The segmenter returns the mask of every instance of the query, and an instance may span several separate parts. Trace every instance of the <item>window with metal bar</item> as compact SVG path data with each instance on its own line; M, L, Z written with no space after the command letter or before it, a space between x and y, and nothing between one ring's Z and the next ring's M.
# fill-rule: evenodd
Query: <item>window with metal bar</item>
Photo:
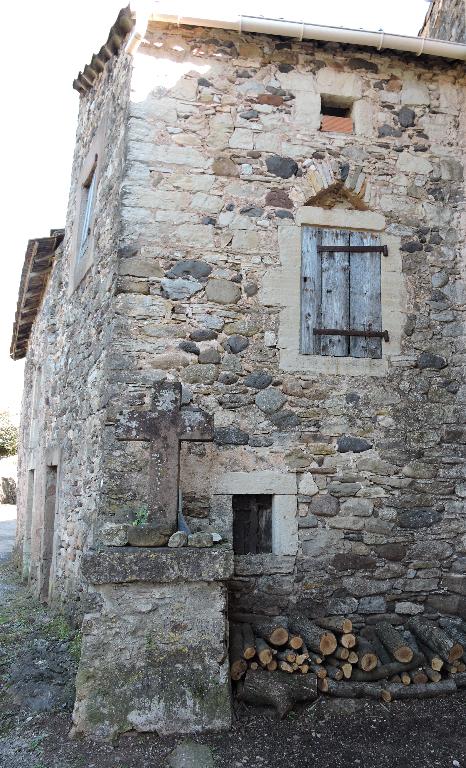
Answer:
M382 328L381 283L381 256L387 256L387 247L381 245L378 236L369 232L303 227L302 234L301 305L301 354L343 357L382 358L382 341L389 341L388 332Z

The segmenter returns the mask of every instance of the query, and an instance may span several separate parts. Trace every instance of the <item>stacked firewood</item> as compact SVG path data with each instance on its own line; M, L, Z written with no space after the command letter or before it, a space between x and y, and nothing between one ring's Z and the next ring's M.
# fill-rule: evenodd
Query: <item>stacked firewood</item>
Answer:
M273 679L264 672L280 672L280 701L283 706L283 691L286 704L285 709L296 700L303 701L307 691L310 700L316 697L318 691L340 697L370 696L387 702L395 698L428 697L450 692L466 685L466 622L444 617L437 623L418 617L409 618L403 631L384 621L365 627L357 635L349 618L335 616L311 620L302 615L271 618L240 614L233 617L230 627L230 671L232 680L238 682L239 697L251 703L271 703L277 705ZM296 676L307 676L313 679L313 683L296 682Z

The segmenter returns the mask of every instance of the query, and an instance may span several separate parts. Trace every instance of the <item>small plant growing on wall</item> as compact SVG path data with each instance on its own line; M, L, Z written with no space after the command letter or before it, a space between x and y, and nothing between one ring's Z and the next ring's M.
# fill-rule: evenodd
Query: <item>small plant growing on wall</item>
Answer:
M147 507L143 506L136 511L133 522L133 526L142 526L147 524L149 511Z

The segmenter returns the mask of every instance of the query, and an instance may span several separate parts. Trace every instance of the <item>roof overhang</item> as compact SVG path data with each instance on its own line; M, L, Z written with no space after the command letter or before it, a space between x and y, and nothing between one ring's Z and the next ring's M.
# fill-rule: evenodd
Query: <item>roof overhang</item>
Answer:
M242 33L266 34L292 38L296 40L313 40L323 42L333 42L385 51L403 52L417 56L435 56L452 60L466 61L466 45L459 43L419 36L410 36L387 33L382 30L376 31L319 25L304 22L253 16L224 12L220 9L216 17L185 16L173 12L173 2L163 3L156 0L133 0L132 7L128 6L120 11L116 20L110 30L107 40L98 53L93 55L91 60L73 82L73 87L82 95L87 94L99 78L109 60L124 50L128 53L134 53L142 40L150 22L230 30Z
M51 230L49 237L39 238L29 240L26 251L20 284L16 315L13 327L13 333L10 351L10 355L15 361L26 356L29 338L47 283L53 264L56 250L63 240L64 236L64 229Z

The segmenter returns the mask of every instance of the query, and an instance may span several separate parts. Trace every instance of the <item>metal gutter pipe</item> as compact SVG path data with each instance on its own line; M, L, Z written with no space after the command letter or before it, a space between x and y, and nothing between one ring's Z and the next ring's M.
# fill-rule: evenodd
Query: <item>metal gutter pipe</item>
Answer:
M215 19L185 16L160 12L152 12L147 20L174 24L233 30L237 32L277 35L302 40L314 40L372 47L380 51L386 49L413 53L418 56L427 55L466 61L466 45L458 43L423 37L415 37L386 33L382 31L370 31L309 24L301 22L241 15L225 16Z

